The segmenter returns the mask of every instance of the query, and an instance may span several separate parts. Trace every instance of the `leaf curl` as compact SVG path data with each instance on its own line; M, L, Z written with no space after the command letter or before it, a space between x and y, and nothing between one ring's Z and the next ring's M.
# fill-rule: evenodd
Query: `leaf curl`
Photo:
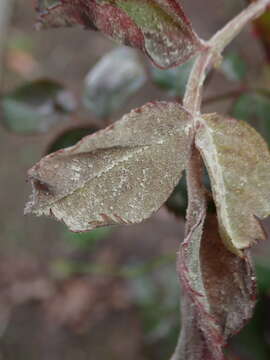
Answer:
M179 104L160 102L147 104L141 108L134 110L106 129L84 138L74 146L56 152L45 157L29 171L29 177L33 186L33 196L26 208L26 212L30 212L40 215L54 215L57 219L63 220L72 231L86 231L101 226L121 223L126 224L137 223L147 218L165 202L178 182L185 167L189 156L191 140L190 129L190 115Z
M270 213L270 156L268 146L259 134L253 128L243 121L238 121L234 119L228 119L216 114L210 114L202 117L199 122L199 127L196 136L196 144L199 149L206 164L210 177L219 220L220 232L228 248L237 254L241 256L241 250L250 247L257 240L264 239L265 235L261 225L258 220L267 217Z
M39 24L43 27L60 26L72 26L76 24L80 24L91 29L99 30L120 43L126 44L140 49L150 58L155 65L162 68L167 68L181 64L186 61L198 51L204 47L203 43L198 37L193 30L190 22L185 15L181 6L179 0L65 0L59 0L58 3L40 12Z
M242 259L225 248L218 234L218 222L215 215L208 215L205 223L205 213L202 212L197 224L193 227L180 247L179 258L179 270L184 288L188 297L185 302L185 308L188 312L189 322L183 324L189 327L188 332L184 327L179 356L172 360L198 360L202 359L217 360L224 360L223 348L227 342L228 338L240 330L251 316L256 302L256 287L254 271L248 251L245 251L245 255Z

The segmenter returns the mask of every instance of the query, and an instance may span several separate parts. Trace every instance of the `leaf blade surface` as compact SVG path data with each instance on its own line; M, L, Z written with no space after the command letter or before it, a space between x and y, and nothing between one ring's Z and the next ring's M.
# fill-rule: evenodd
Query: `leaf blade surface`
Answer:
M194 324L189 329L188 338L184 327L183 331L182 350L178 359L185 360L197 360L201 359L218 360L225 360L223 349L229 337L237 333L252 315L256 300L256 288L254 268L247 249L245 253L245 257L241 258L226 249L218 233L218 222L215 215L208 215L206 219L203 211L198 222L191 230L181 245L179 255L180 272L184 288L189 298L189 303L185 306L189 310L189 322L185 325Z
M270 156L267 144L259 134L253 128L243 121L238 121L234 119L228 119L216 114L210 114L202 117L196 137L196 144L199 149L206 164L210 177L220 225L220 231L225 242L230 249L240 255L242 249L250 247L255 241L265 238L264 232L257 218L262 219L270 215Z
M50 26L72 26L79 23L87 28L98 30L102 32L111 38L121 43L141 49L158 67L167 68L178 65L186 61L198 51L203 48L203 44L193 30L191 24L185 15L179 1L175 0L95 0L88 1L83 0L62 0L55 5L45 9L40 14L40 23L42 27Z
M185 167L189 156L191 139L190 132L190 115L178 104L160 102L148 104L125 115L122 119L106 129L84 138L74 146L49 155L44 158L29 171L29 176L33 186L33 196L26 208L26 212L32 212L38 215L54 215L57 219L63 220L72 231L87 231L96 227L120 223L137 223L147 218L165 202L178 182Z

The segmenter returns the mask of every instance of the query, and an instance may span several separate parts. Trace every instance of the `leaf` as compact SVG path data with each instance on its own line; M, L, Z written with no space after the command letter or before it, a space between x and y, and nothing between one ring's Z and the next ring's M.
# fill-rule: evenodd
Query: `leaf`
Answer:
M84 102L85 106L94 112L98 117L103 118L109 117L113 112L121 108L130 96L136 92L146 82L146 74L135 50L127 47L119 47L105 55L91 70L87 76L85 81L84 98Z
M252 315L256 300L256 289L254 272L248 252L241 258L227 250L223 244L218 234L218 222L215 215L208 216L204 225L205 213L202 212L198 222L191 230L180 248L179 261L180 274L184 288L189 297L189 301L186 305L190 310L189 315L188 331L184 327L183 332L182 352L178 359L185 360L224 360L223 349L229 337L238 332Z
M200 151L207 167L210 178L218 214L221 234L228 248L241 256L241 250L251 246L255 241L265 238L264 232L257 218L263 219L270 214L270 156L267 144L256 131L245 122L232 119L228 119L216 114L202 116L196 136L196 144Z
M40 215L54 215L57 219L63 220L72 231L87 231L96 227L120 223L124 224L137 223L147 218L165 202L178 182L185 167L189 155L191 138L190 133L190 124L191 116L178 104L160 102L148 104L130 113L106 129L86 137L74 146L57 152L45 157L28 172L34 190L32 199L26 208L26 213L31 212Z
M23 85L12 92L3 96L1 103L3 114L3 123L9 130L24 134L46 133L50 128L66 120L64 115L75 110L76 104L73 96L70 92L66 91L62 85L53 81L45 79L42 79Z
M188 285L186 281L186 272L193 272L194 277L201 280L199 265L199 255L201 243L202 229L205 219L207 207L206 192L204 187L200 180L203 173L203 163L200 154L193 144L192 150L187 169L187 181L189 184L189 204L187 212L186 237L192 239L189 243L190 250L186 258L183 259L183 244L181 244L177 259L177 268L178 274L181 284L181 331L178 343L175 352L170 360L199 360L203 359L214 360L208 350L206 346L205 340L198 323L198 311L191 300L189 290L184 287Z
M66 0L59 0L58 4L50 7L40 13L40 24L44 26L70 26L76 24L80 24L88 28L97 29L121 43L141 49L152 61L157 67L166 68L182 64L197 52L203 48L203 44L194 32L190 23L186 17L180 4L179 0Z
M270 110L270 92L266 90L258 92L248 92L244 94L237 98L234 104L231 112L232 116L238 119L247 121L248 122L264 135L265 138L270 145L270 116L269 118Z

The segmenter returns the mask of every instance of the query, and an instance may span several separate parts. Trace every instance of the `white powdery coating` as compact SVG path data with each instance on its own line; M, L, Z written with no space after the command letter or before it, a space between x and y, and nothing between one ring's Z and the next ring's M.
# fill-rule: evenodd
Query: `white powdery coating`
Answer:
M256 290L254 270L249 253L245 253L245 258L240 257L227 250L221 240L218 233L218 222L215 215L208 215L206 222L202 213L201 220L191 231L181 246L179 262L184 287L189 296L190 303L188 310L191 314L191 318L184 317L184 326L189 326L188 322L194 325L189 330L189 339L183 339L182 348L186 350L182 354L183 359L193 359L193 352L199 352L195 359L224 360L223 348L228 338L239 331L251 316L256 302ZM201 344L200 337L203 337L203 348ZM198 338L198 327L201 332Z
M148 104L139 109L133 111L111 126L83 139L73 147L59 151L44 158L28 172L32 182L34 191L32 199L26 208L26 212L32 212L38 215L54 215L57 219L62 220L74 231L85 231L100 226L118 223L128 224L141 222L159 209L169 196L178 182L185 167L189 156L191 140L188 129L190 120L190 116L180 105L160 102Z
M264 233L259 222L255 217L263 219L270 214L270 156L267 144L255 130L246 123L232 119L226 119L216 114L203 116L201 120L201 124L196 137L196 143L204 159L209 172L215 200L217 208L221 232L226 243L229 248L239 254L239 250L246 248L252 245L256 239L264 239Z

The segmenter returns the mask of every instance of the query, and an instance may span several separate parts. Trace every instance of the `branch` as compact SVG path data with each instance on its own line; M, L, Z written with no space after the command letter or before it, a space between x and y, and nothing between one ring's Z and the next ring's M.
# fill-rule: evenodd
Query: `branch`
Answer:
M219 53L223 51L242 30L249 22L257 18L264 13L266 9L270 4L270 0L258 0L250 5L231 21L222 29L215 34L209 42L209 45Z
M214 65L220 61L222 52L250 21L260 16L270 4L270 0L259 0L250 5L231 21L222 29L215 34L209 41L205 43L205 48L200 54L196 60L190 75L183 101L184 106L193 116L192 124L193 132L195 138L197 119L201 112L202 98L202 92L204 83L207 76L207 71ZM193 152L190 158L187 168L187 181L189 202L187 214L186 236L189 233L191 228L195 225L200 213L200 210L205 209L207 201L206 193L204 189L202 178L202 170L203 162L199 153L193 144ZM181 333L176 350L171 360L183 360L183 347L185 344L187 333L184 326L181 327L184 329ZM183 315L187 311L189 300L187 294L183 294L183 300L181 305ZM183 317L186 326L190 326L189 322L190 318ZM181 280L180 270L178 266L178 275ZM199 334L197 339L199 342Z
M221 54L223 51L248 23L261 15L266 9L269 4L270 6L270 0L259 0L256 2L251 4L237 16L227 24L226 24L224 28L219 31L206 43L206 47L198 57L191 72L183 102L186 109L192 113L195 117L200 114L200 110L201 106L203 85L209 68L219 62L221 58Z

